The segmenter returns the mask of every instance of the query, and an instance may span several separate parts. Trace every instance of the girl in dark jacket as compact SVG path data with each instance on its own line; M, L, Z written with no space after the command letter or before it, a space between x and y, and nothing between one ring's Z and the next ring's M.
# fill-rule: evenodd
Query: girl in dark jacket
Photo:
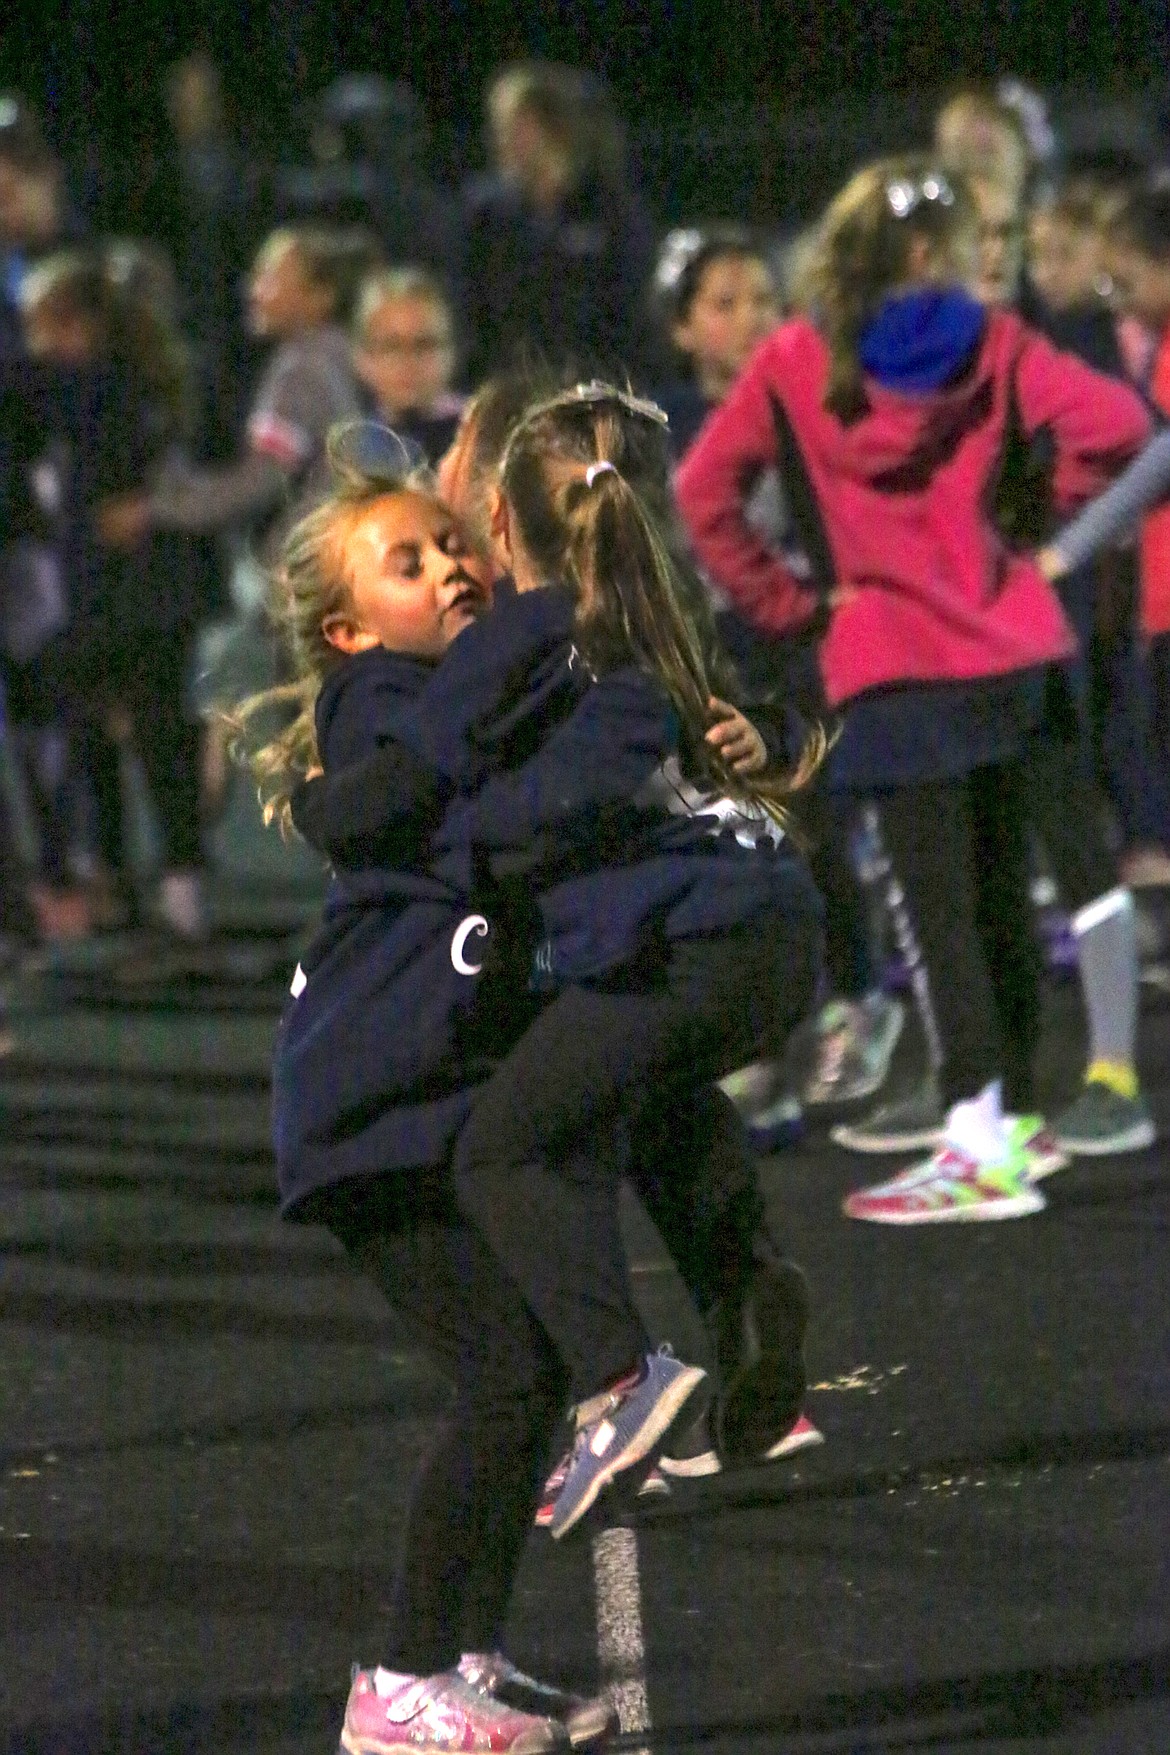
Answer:
M787 1007L808 1003L815 964L816 906L798 866L660 810L629 811L631 782L651 779L678 742L678 711L652 675L619 663L594 683L582 657L574 663L574 591L520 595L514 630L495 628L490 645L514 687L493 710L483 696L499 690L473 652L447 683L447 716L436 723L434 699L403 712L403 599L418 589L399 577L390 622L383 615L394 570L404 566L440 607L438 641L473 614L474 585L432 503L384 492L332 519L335 597L323 605L319 570L309 625L350 654L321 693L319 720L327 759L350 760L375 707L445 778L450 804L430 836L414 829L416 876L367 871L338 879L326 938L307 961L277 1049L277 1136L286 1199L295 1205L324 1185L323 1154L336 1147L336 1178L360 1190L338 1228L400 1308L412 1311L460 1386L452 1429L421 1489L404 1586L409 1599L395 1671L356 1684L346 1725L360 1726L422 1683L457 1659L461 1626L502 1615L524 1532L536 1506L541 1455L566 1398L576 1402L581 1433L553 1533L567 1530L624 1462L648 1464L696 1374L657 1356L631 1376L625 1368L645 1343L629 1298L614 1222L616 1178L601 1160L623 1094L657 1071L670 1042L719 1066L772 1012L773 968L710 997L702 944L643 996L637 975L671 923L700 940L763 907L789 911ZM509 1131L485 1157L459 1152L453 1177L444 1170L475 1025L473 999L496 908L471 908L477 866L526 852L530 885L547 888L545 967L561 982L589 969L599 986L569 988L587 1003L545 1008L561 1020L543 1040L550 1090L533 1109L561 1134L558 1146ZM628 872L617 872L605 931L587 929L608 896L603 879L587 876L605 834L597 804L615 805L649 883L648 900ZM399 1025L374 1048L369 1026L389 1006ZM378 1113L401 1105L408 1087L423 1101L378 1130ZM740 830L760 832L764 820L741 792ZM584 459L572 471L575 500L594 491ZM486 623L466 631L450 656L459 660ZM412 637L416 664L443 649L418 645L418 623ZM783 788L766 777L756 796L772 802ZM508 1064L521 1092L531 1059ZM486 770L527 754L511 776ZM394 1164L433 1174L385 1176ZM608 1028L610 1062L601 1058L600 1026ZM304 1159L313 1160L307 1189L297 1179ZM314 547L321 560L325 525L318 519ZM657 845L642 817L664 824ZM297 733L277 757L287 767ZM580 1082L590 1056L599 1076ZM493 847L481 829L498 823Z

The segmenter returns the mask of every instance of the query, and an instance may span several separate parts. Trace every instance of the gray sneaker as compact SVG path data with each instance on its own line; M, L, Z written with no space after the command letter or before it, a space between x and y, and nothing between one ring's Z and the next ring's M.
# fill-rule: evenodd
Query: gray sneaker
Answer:
M946 1114L936 1084L929 1080L912 1092L881 1105L856 1122L839 1124L830 1130L833 1141L846 1149L863 1153L880 1154L934 1149L942 1139L946 1121Z
M815 1065L801 1097L806 1107L857 1101L873 1094L884 1084L904 1021L904 1007L899 1001L878 992L860 1001L836 1001L825 1007L818 1020Z
M1156 1128L1148 1106L1140 1094L1132 1098L1119 1095L1103 1084L1093 1081L1085 1084L1075 1101L1054 1122L1052 1132L1059 1147L1073 1156L1106 1156L1140 1151L1150 1147L1156 1139Z
M642 1465L641 1474L648 1473L672 1428L684 1429L696 1414L707 1373L677 1359L667 1345L647 1356L640 1377L614 1391L586 1423L578 1429L562 1486L552 1506L548 1527L554 1539L560 1539L587 1513L599 1495L620 1474Z

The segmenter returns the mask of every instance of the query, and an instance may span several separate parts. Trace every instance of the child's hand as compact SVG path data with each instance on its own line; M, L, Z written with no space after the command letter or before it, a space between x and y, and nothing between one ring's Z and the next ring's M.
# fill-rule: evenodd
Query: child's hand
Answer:
M763 738L746 716L732 705L715 697L711 697L707 706L716 720L706 734L706 740L716 748L731 768L738 773L749 774L761 771L766 766L767 752Z
M1058 548L1047 546L1038 551L1035 556L1036 564L1046 580L1054 582L1062 577L1068 569L1064 559Z

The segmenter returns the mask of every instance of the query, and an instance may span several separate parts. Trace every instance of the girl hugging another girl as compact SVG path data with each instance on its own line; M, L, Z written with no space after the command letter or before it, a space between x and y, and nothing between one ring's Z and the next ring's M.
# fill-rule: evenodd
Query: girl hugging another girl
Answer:
M530 407L510 434L491 519L516 581L496 605L457 524L431 496L384 468L357 472L289 538L281 577L300 658L299 719L260 756L274 809L290 803L291 782L321 763L326 776L294 794L301 818L317 785L328 821L378 780L384 822L350 840L353 863L335 873L322 930L298 973L275 1053L277 1163L286 1212L327 1222L452 1379L455 1401L413 1500L387 1666L356 1676L341 1740L356 1755L401 1739L426 1749L459 1749L473 1732L513 1750L555 1748L567 1732L578 1740L606 1728L604 1706L538 1690L498 1655L509 1594L561 1419L571 1410L571 1446L549 1484L548 1527L563 1537L603 1494L635 1487L702 1408L705 1373L651 1348L632 1301L616 1213L619 1175L675 1118L697 1150L676 1181L656 1164L658 1215L712 1328L720 1379L712 1405L713 1435L724 1462L758 1459L789 1432L803 1396L804 1281L771 1240L735 1116L712 1081L784 1036L812 1002L818 962L819 908L807 875L778 828L794 780L765 769L746 779L708 735L712 686L699 634L677 591L671 537L633 483L667 476L660 412L604 386L582 386ZM506 1690L532 1711L518 1716L489 1692Z

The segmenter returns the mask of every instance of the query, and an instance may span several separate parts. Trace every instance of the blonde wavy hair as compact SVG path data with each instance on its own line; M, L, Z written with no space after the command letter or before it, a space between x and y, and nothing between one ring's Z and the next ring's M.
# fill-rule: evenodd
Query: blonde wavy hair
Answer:
M222 716L234 757L249 766L256 780L265 823L277 822L284 834L292 830L291 795L297 784L319 767L314 708L324 680L345 658L325 637L325 619L351 607L350 588L345 561L345 540L369 508L384 498L406 492L435 493L430 472L415 465L396 435L365 421L334 427L326 444L331 483L327 497L290 528L269 576L269 615L281 636L293 674L290 680L251 695Z

